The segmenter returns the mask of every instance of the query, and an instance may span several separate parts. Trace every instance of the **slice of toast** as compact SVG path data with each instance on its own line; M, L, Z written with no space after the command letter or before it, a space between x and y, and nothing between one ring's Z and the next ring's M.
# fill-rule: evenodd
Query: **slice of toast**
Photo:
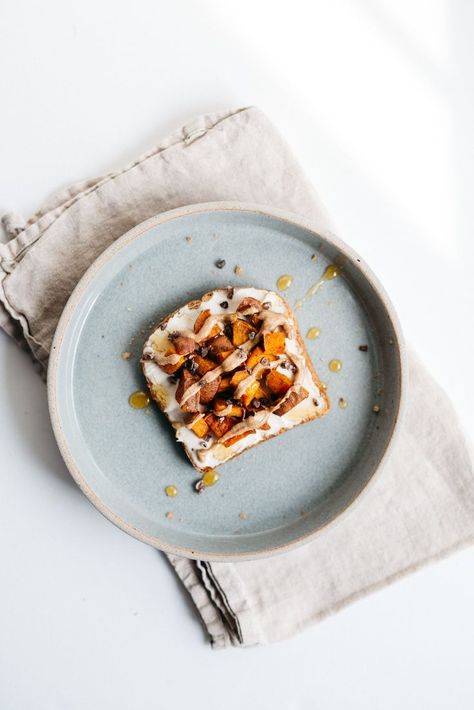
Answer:
M275 292L247 287L229 287L206 293L201 299L190 302L165 318L145 343L141 363L152 397L176 430L176 439L182 443L193 466L202 473L212 469L261 442L283 433L293 427L324 415L330 407L327 395L318 378L305 348L294 314L286 302Z

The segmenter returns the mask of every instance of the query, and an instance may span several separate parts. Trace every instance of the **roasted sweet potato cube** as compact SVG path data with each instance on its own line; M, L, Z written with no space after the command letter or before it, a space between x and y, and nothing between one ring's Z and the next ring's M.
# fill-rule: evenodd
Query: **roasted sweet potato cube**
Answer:
M243 380L248 377L248 373L244 370L237 370L232 376L230 382L231 387L237 387L239 383Z
M257 346L251 352L246 362L246 367L252 370L260 361L264 356L264 352L261 347Z
M208 372L216 367L215 363L209 359L196 354L194 357L194 361L195 361L197 365L197 369L196 371L198 375L202 376Z
M210 382L205 384L200 390L199 396L199 400L201 404L207 404L213 400L219 389L220 377L218 377Z
M231 403L229 403L225 400L218 398L217 397L213 404L213 408L214 412L218 415L223 411L228 410L226 416L238 418L243 418L244 412L244 408L238 405Z
M236 443L243 438L255 433L256 429L252 429L231 437L225 441L223 443L225 447L229 447Z
M218 439L223 436L233 427L236 422L236 420L230 417L225 416L223 417L217 417L211 413L204 418L206 422L213 433Z
M264 349L266 354L277 355L285 352L285 334L282 332L274 332L272 333L266 333L264 336Z
M222 377L221 377L219 385L218 392L222 392L226 390L231 388L231 377L229 376L224 376Z
M209 427L204 418L200 418L191 427L192 431L199 437L202 438L206 436L209 430Z
M250 324L246 321L238 319L232 323L232 338L234 346L239 346L246 342L251 336L250 334L256 332L255 328Z
M209 352L215 357L218 353L227 352L231 352L235 349L230 339L226 335L222 334L209 341Z
M281 373L274 369L269 372L267 376L265 381L266 385L272 394L279 396L285 394L292 385L292 381L285 374Z
M282 416L295 407L295 406L308 397L308 392L305 388L300 386L301 387L295 387L288 395L286 399L282 403L274 412L275 415Z
M247 389L244 393L241 398L242 404L246 407L248 407L252 400L257 397L259 390L261 389L259 381L254 381Z
M180 375L179 383L175 395L176 400L184 412L197 412L199 408L199 392L198 392L184 402L182 401L186 392L191 386L197 382L197 378L190 373L187 369L183 369Z
M197 335L201 329L207 319L211 314L211 312L208 308L199 314L194 324L194 331ZM218 335L220 332L220 328L216 323L212 328L210 333L206 335L206 339Z
M237 311L240 312L245 310L249 308L255 308L260 310L262 305L260 301L252 297L245 297L241 302L237 308Z
M178 335L173 341L173 344L178 354L189 354L193 352L196 348L196 342L190 337L182 335Z
M217 353L215 357L216 357L217 362L221 364L228 356L232 354L233 351L225 351L227 352L223 352Z
M164 370L168 374L174 374L183 364L186 358L182 357L174 364L168 364L160 366L162 370ZM176 354L175 348L172 345L165 353L166 356Z

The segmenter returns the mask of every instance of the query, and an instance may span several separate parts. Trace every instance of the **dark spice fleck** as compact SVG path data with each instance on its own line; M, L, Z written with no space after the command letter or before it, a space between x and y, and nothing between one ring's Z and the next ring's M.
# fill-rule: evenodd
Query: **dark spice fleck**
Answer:
M179 338L179 332L177 331L173 331L168 335L168 339L171 341L175 340L178 336Z
M227 298L230 300L232 300L234 296L234 289L233 287L229 287L227 291Z
M177 377L173 376L169 376L168 379L168 381L172 384L176 384L177 380Z
M359 348L359 350L363 352L367 352L368 350L368 345L360 345Z
M250 331L249 334L249 340L253 340L256 336L256 332L254 331Z
M192 359L191 358L186 361L185 365L189 371L193 374L197 371L198 367L197 363Z
M166 329L166 324L161 324L160 326L160 330L162 330L162 331Z
M263 407L268 408L271 404L270 400L267 398L262 398L260 401Z
M313 402L316 407L320 406L319 405L319 403L317 399L313 399Z
M267 301L262 303L262 308L266 310L269 310L271 306L271 303Z
M206 357L208 355L209 351L209 347L203 346L201 346L200 349L200 354L202 357Z
M200 443L202 447L203 448L207 448L207 442L204 440L203 439Z
M226 324L224 328L224 334L229 338L231 338L233 333L232 326L231 324Z
M221 308L226 309L230 306L229 305L228 301L224 301L220 303Z
M215 262L215 266L220 269L221 269L225 266L226 262L224 259L219 259Z

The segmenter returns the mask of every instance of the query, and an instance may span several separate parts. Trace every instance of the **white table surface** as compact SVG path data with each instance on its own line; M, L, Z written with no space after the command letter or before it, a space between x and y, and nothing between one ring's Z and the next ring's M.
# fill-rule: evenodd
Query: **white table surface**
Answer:
M382 279L398 310L406 335L453 398L467 430L473 431L473 290L474 154L473 144L474 6L469 0L323 2L191 2L51 0L47 3L3 0L0 12L0 93L2 100L0 142L0 209L14 209L28 216L50 192L73 181L122 165L192 115L230 106L259 104L286 136L325 201L344 238L360 251ZM0 709L5 710L146 710L153 708L328 710L450 708L473 709L474 549L468 549L378 592L287 642L259 649L211 652L190 602L161 554L125 535L99 515L72 483L61 460L50 429L44 387L27 358L5 337L0 335L0 470Z

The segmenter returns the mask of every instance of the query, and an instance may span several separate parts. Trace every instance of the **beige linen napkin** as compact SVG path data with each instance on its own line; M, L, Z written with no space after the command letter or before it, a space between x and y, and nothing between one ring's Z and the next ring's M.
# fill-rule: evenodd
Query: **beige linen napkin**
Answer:
M261 644L285 638L364 594L396 579L401 575L474 540L474 481L472 459L451 404L414 355L410 354L408 404L399 435L385 465L362 498L341 521L329 526L316 540L296 550L270 559L236 564L199 562L171 556L171 563L194 600L214 646ZM109 244L138 223L159 212L187 204L219 200L237 200L276 206L311 218L318 232L329 233L330 225L323 208L289 150L266 117L254 107L202 116L182 127L153 150L117 172L77 184L51 198L27 223L17 214L4 215L3 223L10 240L0 246L0 325L21 344L28 346L44 373L55 328L68 296L87 267Z

